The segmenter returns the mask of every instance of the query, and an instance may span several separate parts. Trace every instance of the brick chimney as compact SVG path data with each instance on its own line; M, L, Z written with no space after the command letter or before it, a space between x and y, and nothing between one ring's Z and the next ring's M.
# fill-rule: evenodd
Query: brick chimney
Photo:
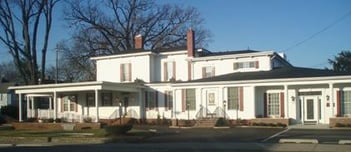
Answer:
M191 29L190 28L187 32L187 51L188 57L194 57L195 53L194 54L195 48L195 44L194 31Z
M136 35L134 39L135 41L135 49L143 49L143 44L144 46L143 42L143 38L141 34L137 35Z

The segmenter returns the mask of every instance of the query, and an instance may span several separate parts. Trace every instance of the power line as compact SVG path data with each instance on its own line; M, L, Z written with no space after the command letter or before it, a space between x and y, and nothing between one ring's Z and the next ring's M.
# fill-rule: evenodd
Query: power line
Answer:
M349 16L351 15L351 11L348 12L344 15L327 26L321 30L315 33L303 40L291 46L284 50L284 52L286 52L306 42L312 39L318 35L332 27L338 23L345 19Z

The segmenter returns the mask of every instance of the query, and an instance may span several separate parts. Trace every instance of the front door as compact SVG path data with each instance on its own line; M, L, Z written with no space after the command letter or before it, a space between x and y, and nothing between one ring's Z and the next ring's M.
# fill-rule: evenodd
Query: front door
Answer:
M217 94L215 90L207 90L206 93L206 104L208 112L207 111L208 117L213 117L215 113L216 108L218 107L217 102Z
M304 122L307 123L316 123L318 118L317 119L318 115L318 111L317 98L315 97L305 97L304 102Z

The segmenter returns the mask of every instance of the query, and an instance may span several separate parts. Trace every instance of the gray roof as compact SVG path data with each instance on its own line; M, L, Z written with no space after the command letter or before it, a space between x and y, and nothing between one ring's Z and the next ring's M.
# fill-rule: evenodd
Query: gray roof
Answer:
M10 82L6 82L4 83L0 83L0 93L8 93L9 92L8 87L12 86L16 86L16 83Z
M284 68L278 68L268 71L245 72L239 72L222 75L217 76L213 77L200 79L189 81L187 82L202 82L223 81L234 81L253 80L276 79L293 78L301 78L318 77L339 76L351 76L351 72L336 72L331 70L315 69L310 68L294 67L286 67Z

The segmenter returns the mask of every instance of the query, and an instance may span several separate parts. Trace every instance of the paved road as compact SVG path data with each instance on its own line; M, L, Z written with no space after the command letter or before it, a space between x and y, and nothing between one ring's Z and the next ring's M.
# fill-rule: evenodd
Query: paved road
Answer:
M183 152L189 151L194 152L203 152L226 151L230 152L237 151L249 152L268 151L274 151L281 152L285 151L294 152L320 151L337 152L346 152L351 151L351 145L343 145L303 144L283 144L243 143L217 142L208 143L190 142L183 143L177 142L179 143L138 143L140 144L132 143L134 144L126 143L109 144L89 145L82 145L60 146L29 147L0 147L0 152L26 152L30 151L41 152L63 152L67 151L78 152L113 152L117 151L122 152Z
M323 129L316 130L304 129L289 129L289 130L278 128L242 128L220 129L179 129L159 128L150 128L155 132L153 135L144 137L142 139L124 140L120 141L117 143L82 145L40 145L17 145L17 147L13 147L9 146L5 147L0 147L0 152L11 152L15 151L24 152L32 151L45 152L62 152L66 151L83 152L93 152L97 151L101 152L116 151L125 151L129 152L144 151L146 152L151 151L163 152L164 151L170 152L189 151L199 151L203 152L218 151L351 151L351 145L337 145L336 142L341 139L351 139L351 130L345 130ZM277 143L282 138L317 139L323 144L279 144ZM266 139L269 139L264 142L261 142Z
M338 130L334 129L291 129L279 135L264 142L271 143L278 143L280 138L281 139L316 139L320 142L318 143L329 144L337 144L339 140L351 140L351 130L342 129Z

